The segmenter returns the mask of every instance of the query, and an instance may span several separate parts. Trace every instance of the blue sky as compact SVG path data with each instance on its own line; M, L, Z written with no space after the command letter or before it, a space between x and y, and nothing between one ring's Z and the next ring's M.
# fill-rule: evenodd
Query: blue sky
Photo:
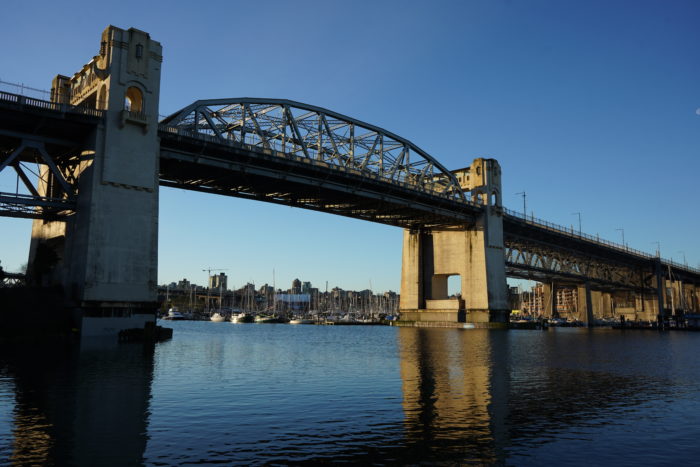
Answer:
M75 1L68 3L5 0L0 17L0 79L48 90L53 75L74 73L98 51L100 34L108 24L145 30L164 47L160 114L169 114L198 99L247 96L285 98L328 108L382 127L411 140L452 170L468 165L474 157L497 157L503 169L504 205L522 210L522 198L515 193L526 191L528 211L551 222L577 227L579 211L584 232L620 242L622 229L630 247L654 253L658 240L664 257L699 267L700 197L700 1L400 1L132 2L107 3ZM161 192L159 283L186 278L203 284L207 267L227 269L230 284L273 282L286 289L294 278L349 289L399 290L401 259L401 229L280 206L163 188ZM0 260L8 271L26 262L31 221L0 218ZM0 191L15 191L15 177L0 176Z

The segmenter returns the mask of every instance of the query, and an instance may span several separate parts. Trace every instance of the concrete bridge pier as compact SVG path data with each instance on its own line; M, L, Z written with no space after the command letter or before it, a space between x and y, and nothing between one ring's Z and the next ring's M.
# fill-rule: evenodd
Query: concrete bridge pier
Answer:
M125 30L110 26L103 31L98 54L71 77L58 75L53 81L52 98L54 102L85 106L102 110L105 116L77 155L81 161L73 170L72 175L78 188L76 213L66 222L47 222L39 219L33 224L29 263L29 273L42 255L55 258L51 273L45 275L44 285L62 285L67 296L68 304L74 311L83 336L116 335L121 329L142 327L148 322L155 322L157 306L158 168L159 161L158 108L162 52L161 45L144 32L134 29ZM39 185L40 194L46 193L50 186Z
M502 212L500 202L500 167L494 159L476 159L470 167L456 172L464 188L471 190L472 196L484 205L484 209L473 225L448 228L404 230L400 311L401 315L400 324L424 326L447 326L458 323L478 323L484 326L494 323L507 324L510 313L508 304L503 241ZM453 297L448 297L448 277L456 275L460 277L461 295Z
M599 290L590 290L592 315L594 319L609 318L613 316L612 300L612 296L610 292Z
M589 327L593 325L594 320L592 296L590 285L588 282L578 285L577 290L577 309L579 318L577 318Z
M543 283L543 287L545 315L548 318L559 318L559 315L557 307L557 284L553 281L551 282Z
M695 285L691 284L684 284L683 288L684 292L684 297L686 301L687 307L690 312L697 313L699 304L698 301L698 289Z

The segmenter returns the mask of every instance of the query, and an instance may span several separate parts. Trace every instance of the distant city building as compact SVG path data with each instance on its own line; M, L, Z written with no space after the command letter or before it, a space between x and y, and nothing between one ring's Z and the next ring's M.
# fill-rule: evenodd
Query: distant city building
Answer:
M521 308L524 313L544 315L550 312L551 304L547 298L544 291L544 285L539 283L534 286L530 292L521 292L520 297ZM578 292L576 288L568 287L556 287L556 312L560 314L569 314L577 312L577 308Z
M292 288L290 289L290 293L293 294L300 294L301 292L301 281L298 279L294 279L292 283Z
M309 294L311 290L311 282L306 281L308 282L303 282L301 285L301 293L305 294Z
M311 302L311 298L309 294L277 294L275 298L278 309L282 311L293 310L293 311L308 310Z
M182 279L182 280L178 282L177 287L178 289L183 290L189 290L191 285L190 281L189 281L185 278Z
M209 279L209 288L223 291L227 291L227 277L225 273L219 273L221 274L210 276Z

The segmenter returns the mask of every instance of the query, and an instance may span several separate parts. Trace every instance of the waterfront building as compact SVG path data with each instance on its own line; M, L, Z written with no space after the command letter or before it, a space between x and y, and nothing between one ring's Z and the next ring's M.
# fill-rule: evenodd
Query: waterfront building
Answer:
M227 290L227 277L225 273L219 273L221 274L209 276L209 288L218 292L220 291L223 292Z

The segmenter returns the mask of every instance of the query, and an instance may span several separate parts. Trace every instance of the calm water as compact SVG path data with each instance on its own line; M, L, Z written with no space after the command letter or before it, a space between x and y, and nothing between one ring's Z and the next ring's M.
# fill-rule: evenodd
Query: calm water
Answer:
M342 462L349 464L449 464L465 463L515 465L674 465L696 463L700 452L700 365L697 357L700 333L562 329L546 331L506 331L252 324L173 322L174 340L150 348L131 344L106 349L88 345L38 349L0 348L0 464L82 465L311 464Z

